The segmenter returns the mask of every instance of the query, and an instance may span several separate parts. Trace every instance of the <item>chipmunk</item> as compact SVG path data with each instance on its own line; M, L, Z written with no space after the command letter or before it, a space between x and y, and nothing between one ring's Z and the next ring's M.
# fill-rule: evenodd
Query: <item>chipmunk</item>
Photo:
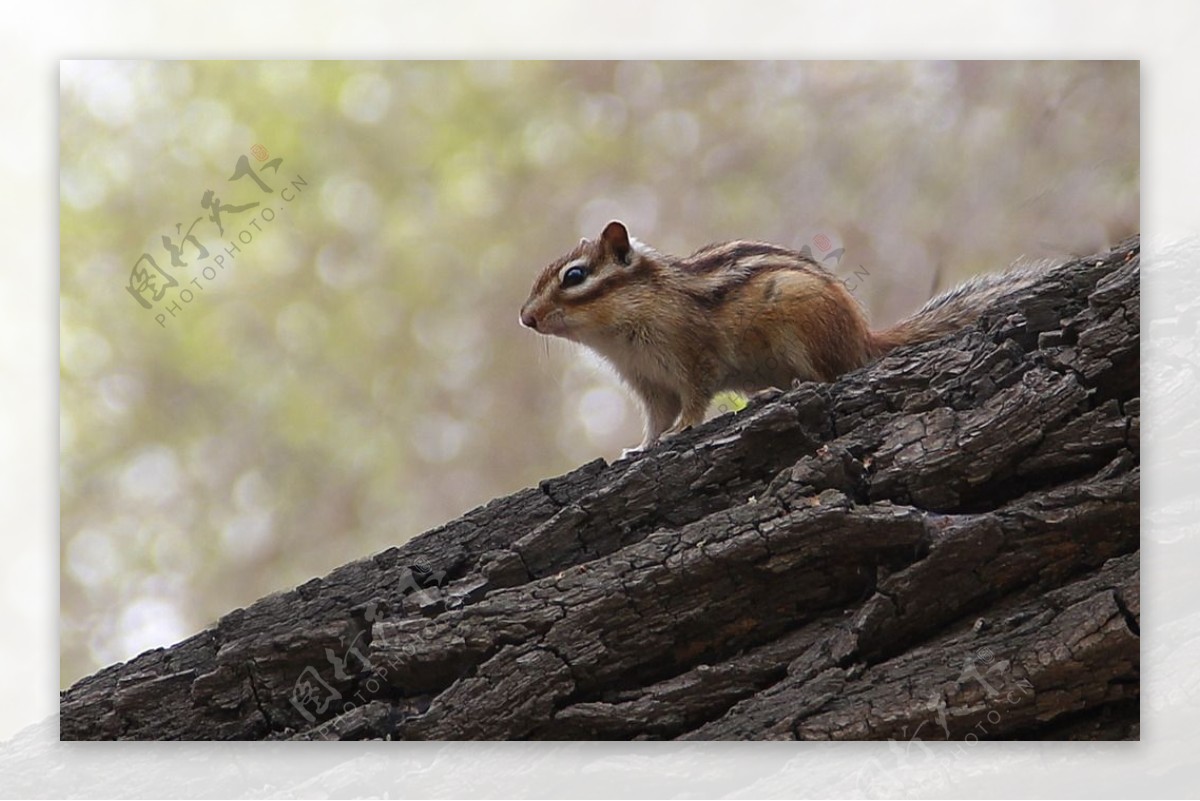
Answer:
M577 246L542 270L520 312L520 324L541 334L561 337L587 346L608 360L640 399L645 411L644 438L638 447L624 450L623 457L652 447L662 437L701 423L713 395L728 389L748 394L770 388L785 389L800 381L830 382L901 346L930 341L969 325L999 296L1036 277L1038 270L1019 270L980 276L930 300L917 312L890 328L872 332L863 309L841 281L805 255L773 244L741 240L706 246L684 259L663 254L631 237L623 222L610 221L597 240L581 239Z

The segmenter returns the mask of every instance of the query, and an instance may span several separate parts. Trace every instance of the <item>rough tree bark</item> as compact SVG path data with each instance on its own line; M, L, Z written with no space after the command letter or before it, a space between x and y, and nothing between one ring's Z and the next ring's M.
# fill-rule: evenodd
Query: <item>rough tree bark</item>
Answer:
M1139 238L1113 250L1050 270L1034 289L1013 294L973 327L941 341L904 350L830 385L806 384L705 424L632 461L596 462L489 504L409 542L229 614L199 635L89 676L61 694L63 739L656 738L804 738L921 740L1011 738L1137 739L1139 714Z

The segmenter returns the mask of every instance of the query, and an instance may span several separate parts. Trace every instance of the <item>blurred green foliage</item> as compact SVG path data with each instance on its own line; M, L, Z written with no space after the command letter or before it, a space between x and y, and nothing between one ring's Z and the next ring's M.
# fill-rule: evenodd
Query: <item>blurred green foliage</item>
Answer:
M234 608L409 538L486 501L638 441L640 415L609 372L587 353L520 329L516 315L538 268L614 217L626 220L635 236L667 252L687 253L711 241L751 237L800 248L823 234L846 249L836 264L879 324L893 321L951 282L1026 257L1091 252L1139 229L1139 76L1137 63L435 62L71 62L61 74L61 680L64 686L102 665L180 639ZM261 200L279 210L273 222L247 227L260 210L224 216L224 237L205 219L195 229L215 256L246 229L254 236L214 279L192 286L202 262L173 268L160 240L204 213L200 197L211 188L228 204ZM194 294L163 327L125 289L143 251ZM283 162L258 174L277 191L269 198L246 180L228 181L237 159L258 143ZM307 183L285 204L277 192L299 175Z

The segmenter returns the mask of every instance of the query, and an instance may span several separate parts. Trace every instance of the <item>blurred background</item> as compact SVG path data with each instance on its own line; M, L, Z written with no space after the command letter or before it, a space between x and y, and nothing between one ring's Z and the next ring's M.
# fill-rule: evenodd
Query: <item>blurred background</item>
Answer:
M410 538L477 505L638 442L641 415L608 369L582 349L520 329L516 315L539 268L614 217L659 250L686 254L709 242L744 237L804 248L844 277L879 325L893 322L945 286L1020 258L1092 253L1139 229L1139 72L1137 62L313 62L63 62L61 70L61 684L200 630L225 612Z

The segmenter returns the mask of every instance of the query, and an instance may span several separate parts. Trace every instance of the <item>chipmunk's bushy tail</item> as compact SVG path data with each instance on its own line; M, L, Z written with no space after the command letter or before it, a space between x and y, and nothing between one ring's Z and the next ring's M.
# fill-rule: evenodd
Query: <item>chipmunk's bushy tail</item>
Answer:
M1045 261L1015 266L1005 271L977 276L933 298L913 314L889 328L872 333L872 344L877 358L898 347L931 341L959 330L977 321L981 315L1003 298L1036 282L1050 269L1061 262Z

